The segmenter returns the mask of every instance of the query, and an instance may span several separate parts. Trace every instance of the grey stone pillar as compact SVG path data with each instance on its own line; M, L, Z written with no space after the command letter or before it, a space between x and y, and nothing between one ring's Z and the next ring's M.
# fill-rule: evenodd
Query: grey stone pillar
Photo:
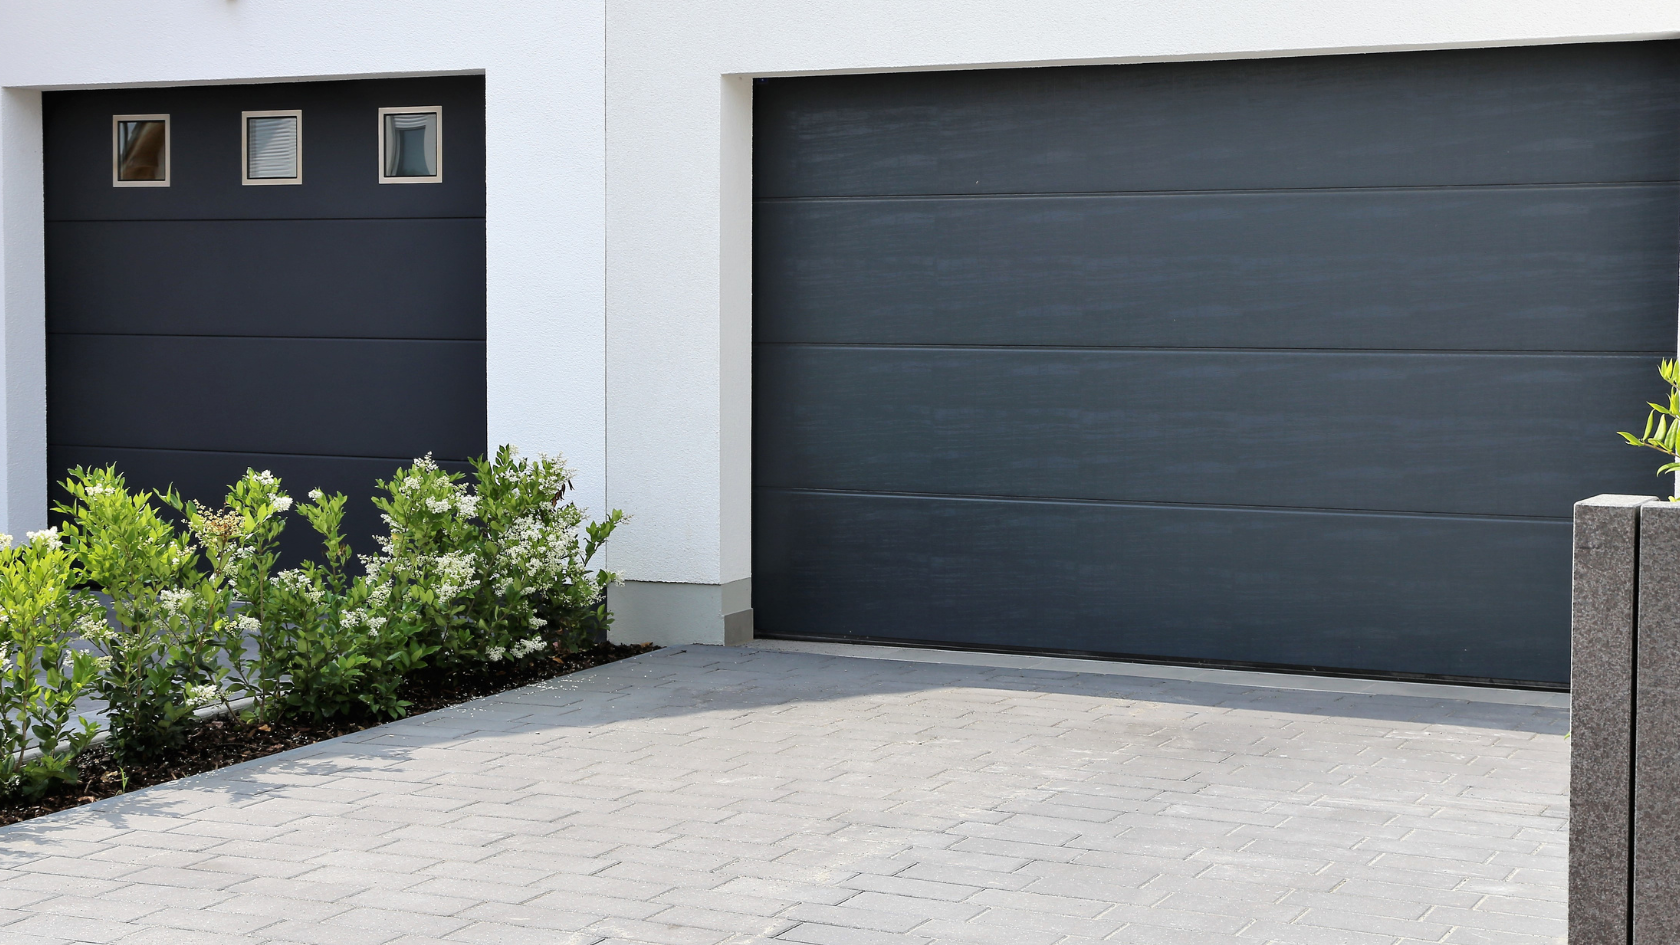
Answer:
M1650 496L1600 495L1575 505L1572 589L1572 722L1569 875L1569 941L1574 945L1626 945L1630 940L1631 803L1633 790L1634 678L1641 508L1654 501Z
M1640 509L1634 746L1633 877L1633 942L1637 945L1671 945L1680 941L1680 502L1651 502Z

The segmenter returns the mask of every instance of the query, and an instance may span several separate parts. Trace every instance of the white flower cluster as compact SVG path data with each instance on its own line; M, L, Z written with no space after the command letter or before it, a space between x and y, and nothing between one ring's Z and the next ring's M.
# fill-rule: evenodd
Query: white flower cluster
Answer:
M85 487L84 492L85 496L89 498L95 498L107 495L117 494L118 490L116 487L95 483Z
M103 645L111 640L115 632L102 613L88 613L79 618L75 624L75 631L83 639L96 645Z
M445 496L439 497L429 497L424 500L424 504L428 510L434 514L443 514L453 512L463 518L469 518L475 515L480 499L475 495L471 494L463 484L451 484Z
M168 616L180 616L195 596L192 591L182 588L168 588L159 592L158 596L160 605Z
M380 556L361 556L364 564L371 573L382 558L391 558L395 553L394 541L396 537L402 533L404 529L388 514L382 512L380 517L390 534L386 535L376 535L375 539L380 548Z
M515 660L521 659L545 649L547 645L540 637L531 637L515 642L511 649L498 646L489 647L483 652L487 662L498 662L504 658Z
M0 550L8 549L11 548L13 541L13 536L9 534L0 533Z
M510 478L524 481L520 484L531 493L548 496L556 496L571 483L572 472L559 457L541 451L534 460L525 460L515 463L509 471ZM511 451L510 456L517 457L518 451Z
M223 693L219 687L211 684L189 685L185 692L187 704L193 708L197 708L214 703L222 699Z
M260 472L251 474L253 481L266 487L276 487L279 481L268 469Z
M342 617L342 625L347 629L360 629L365 628L369 637L376 639L380 630L384 628L387 621L387 617L375 615L364 610L351 610L345 612Z
M49 550L56 550L62 547L62 543L57 527L50 527L43 530L26 532L26 536L30 544L40 543Z
M318 604L322 602L326 592L314 584L306 573L298 569L290 569L276 574L273 580L282 590L301 595L313 603Z
M476 559L472 554L465 552L457 552L432 557L432 563L436 569L439 582L438 595L441 600L448 601L460 596L473 581L476 573Z
M494 563L492 576L499 594L510 594L516 585L523 585L523 593L530 594L561 582L578 548L577 538L567 530L553 527L537 513L518 518L502 535L502 551Z
M289 511L293 505L293 500L290 496L280 495L273 500L273 505L276 510L283 513Z
M310 500L318 503L324 500L325 495L321 489L315 488L308 493L308 497Z
M233 622L236 629L243 633L255 633L261 629L261 623L259 619L248 614L242 614Z

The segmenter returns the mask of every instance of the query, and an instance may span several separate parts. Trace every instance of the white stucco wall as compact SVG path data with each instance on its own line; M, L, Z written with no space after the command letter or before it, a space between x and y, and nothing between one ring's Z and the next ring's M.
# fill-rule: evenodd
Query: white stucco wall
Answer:
M491 443L513 442L529 453L561 450L578 470L579 499L597 512L606 505L604 366L604 0L473 3L459 0L408 0L402 3L346 3L327 0L149 0L143 3L44 3L33 0L0 0L0 242L0 304L4 304L4 487L0 489L0 519L13 534L43 524L46 493L39 113L35 88L190 84L481 72L486 74L489 436Z

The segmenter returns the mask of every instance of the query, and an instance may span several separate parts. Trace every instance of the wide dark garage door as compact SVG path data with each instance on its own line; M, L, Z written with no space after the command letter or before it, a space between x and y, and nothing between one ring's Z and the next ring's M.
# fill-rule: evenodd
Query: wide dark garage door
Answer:
M756 85L754 606L759 632L1562 684L1568 679L1570 504L1596 492L1657 492L1653 459L1618 443L1660 387L1655 363L1675 347L1680 61L1670 42L1197 63L781 79Z
M159 488L174 483L188 496L219 505L228 485L248 467L274 470L298 496L315 486L352 495L346 530L359 545L378 525L369 497L375 480L428 451L453 465L485 449L486 426L483 78L472 77L47 93L45 101L49 473L57 480L68 466L115 463L138 485ZM113 166L117 116L168 116L167 186L121 181ZM313 540L299 521L288 533L292 552ZM388 130L380 110L400 109ZM138 178L161 173L142 160Z

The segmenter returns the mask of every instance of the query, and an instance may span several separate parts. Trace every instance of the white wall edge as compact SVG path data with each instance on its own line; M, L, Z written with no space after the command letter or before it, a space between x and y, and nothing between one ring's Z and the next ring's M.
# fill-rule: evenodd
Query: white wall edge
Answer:
M0 361L4 366L4 432L0 439L5 480L0 485L0 523L15 536L46 526L50 475L47 468L46 417L44 187L41 92L29 89L0 88L0 264Z

